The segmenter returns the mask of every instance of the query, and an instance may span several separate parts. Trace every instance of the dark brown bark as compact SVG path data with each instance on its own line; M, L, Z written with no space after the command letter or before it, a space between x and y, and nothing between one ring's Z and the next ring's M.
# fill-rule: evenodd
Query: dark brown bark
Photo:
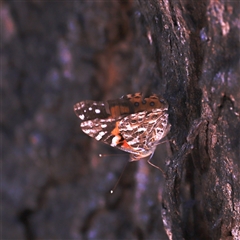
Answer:
M170 113L171 133L173 141L172 147L174 154L167 166L167 174L165 190L163 196L163 218L169 238L176 239L236 239L240 238L239 199L240 195L239 178L240 155L239 136L240 127L239 116L239 90L240 84L239 79L239 28L233 23L239 20L238 16L239 2L169 1L151 1L151 7L144 1L140 1L141 8L151 32L155 39L154 44L158 57L161 61L159 66L163 78L167 78L168 83L165 93L171 106Z
M165 0L129 1L73 1L55 2L33 1L20 2L6 1L1 2L2 40L1 70L2 74L2 107L1 130L3 155L2 172L2 239L239 239L240 233L240 170L240 132L239 109L240 98L239 43L239 17L240 7L238 1L169 1ZM119 96L140 91L162 94L169 103L169 120L171 127L169 142L159 146L151 161L167 171L165 181L161 172L142 161L128 165L114 193L110 193L128 159L127 155L99 158L98 153L117 153L113 149L91 139L80 131L79 122L73 111L73 106L76 102L89 99L96 100L114 99Z

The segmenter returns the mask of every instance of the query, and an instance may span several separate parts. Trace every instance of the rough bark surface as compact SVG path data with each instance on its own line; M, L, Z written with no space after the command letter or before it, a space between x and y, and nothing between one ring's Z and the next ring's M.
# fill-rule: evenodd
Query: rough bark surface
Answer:
M240 90L239 1L205 1L130 0L126 1L65 1L59 2L37 1L1 1L0 6L1 28L1 73L2 109L1 118L2 156L1 188L2 220L1 239L175 239L240 239L240 229ZM168 142L159 146L151 161L166 171L165 180L161 172L142 161L128 164L114 194L108 193L119 177L128 159L127 155L113 155L103 158L98 157L99 153L115 154L120 152L85 136L79 128L79 121L74 114L73 105L80 100L107 100L138 91L153 92L163 95L169 104L169 121L171 125Z

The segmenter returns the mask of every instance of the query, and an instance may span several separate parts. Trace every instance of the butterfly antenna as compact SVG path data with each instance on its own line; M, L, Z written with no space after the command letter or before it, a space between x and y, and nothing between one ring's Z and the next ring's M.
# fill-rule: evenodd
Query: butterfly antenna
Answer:
M117 186L119 182L122 177L128 163L129 162L127 162L124 167L122 171L120 176L114 186L113 189L110 190L110 192L112 195Z
M98 154L99 158L107 157L114 156L118 156L119 155L120 156L127 155L125 154Z

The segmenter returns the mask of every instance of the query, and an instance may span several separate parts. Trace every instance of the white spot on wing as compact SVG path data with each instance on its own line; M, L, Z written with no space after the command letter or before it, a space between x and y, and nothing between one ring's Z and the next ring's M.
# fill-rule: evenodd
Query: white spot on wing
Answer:
M95 113L99 114L101 111L99 109L95 109Z
M92 133L92 129L85 129L83 130L86 134L90 135L88 134Z
M142 127L141 127L137 129L137 132L145 132L146 130L146 128Z
M101 138L107 133L105 132L99 132L99 134L94 138L98 141L102 139Z
M78 116L80 117L79 118L82 120L84 120L85 116L82 114Z
M109 118L107 119L100 119L100 122L103 123L112 122L116 120L113 118Z
M122 138L118 135L115 135L117 136L113 137L111 145L112 146L114 147L118 145L117 144L120 142L118 141Z
M92 111L92 107L89 107L89 111Z
M107 126L107 124L102 124L101 126L102 128L106 128Z

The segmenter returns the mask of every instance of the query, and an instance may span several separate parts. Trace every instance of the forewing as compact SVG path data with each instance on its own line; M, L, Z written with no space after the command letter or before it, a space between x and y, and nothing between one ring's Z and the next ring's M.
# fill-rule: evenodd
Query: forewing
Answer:
M76 115L83 121L98 119L105 119L109 117L110 116L108 112L107 114L105 103L101 101L95 102L97 101L86 100L88 101L83 101L78 103L74 105L74 110Z

